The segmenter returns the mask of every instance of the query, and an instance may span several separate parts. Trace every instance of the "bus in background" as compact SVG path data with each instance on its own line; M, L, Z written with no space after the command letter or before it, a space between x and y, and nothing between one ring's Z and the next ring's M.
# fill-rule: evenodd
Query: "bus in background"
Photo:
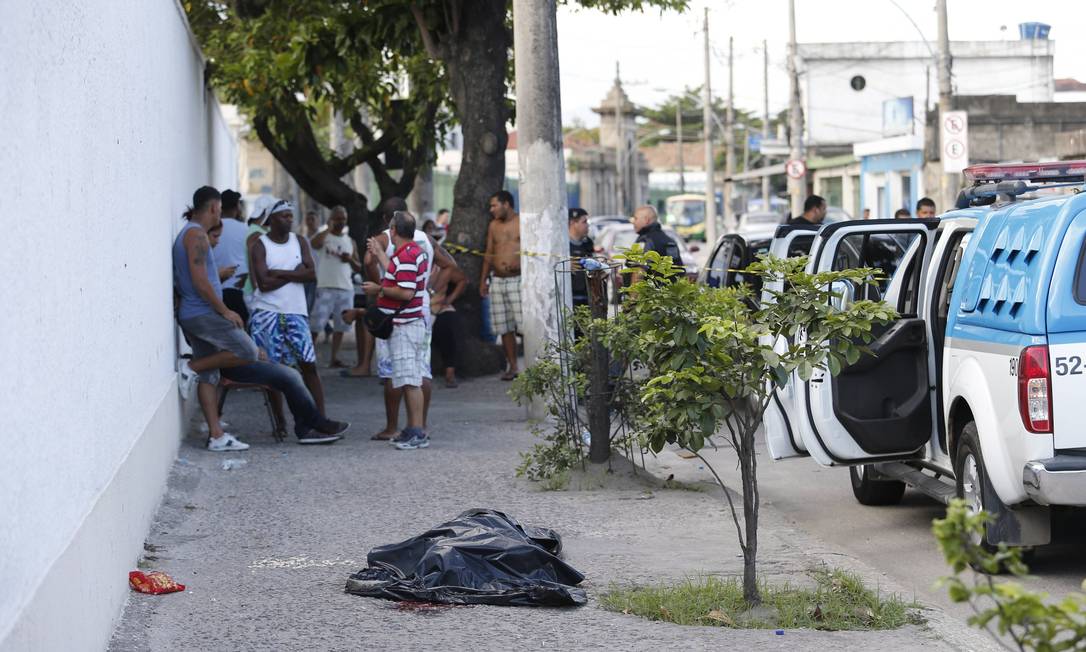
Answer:
M665 209L662 221L673 228L680 236L687 240L705 241L705 194L680 194L668 197L665 201ZM717 215L721 215L721 203L722 197L719 192L716 197Z

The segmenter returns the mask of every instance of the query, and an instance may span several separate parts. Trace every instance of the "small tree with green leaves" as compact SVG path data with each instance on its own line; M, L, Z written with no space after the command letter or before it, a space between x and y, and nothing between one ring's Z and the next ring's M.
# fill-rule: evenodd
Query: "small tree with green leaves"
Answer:
M627 255L627 265L643 278L628 288L625 308L615 319L609 344L613 351L648 372L641 389L642 419L634 425L646 446L657 453L670 443L691 451L703 461L724 491L744 557L743 592L751 606L761 602L756 575L759 497L754 437L776 388L783 387L795 372L806 381L817 367L835 374L864 354L863 342L871 341L873 326L891 321L895 312L882 302L843 300L841 288L855 288L875 281L876 271L868 268L807 274L805 258L782 259L764 258L744 272L762 278L765 285L784 289L767 291L769 299L758 303L745 285L719 289L687 282L669 257L635 251ZM721 477L699 453L721 433L737 454L741 475L743 504L741 516Z
M974 611L968 622L993 634L1008 638L1021 650L1035 650L1041 652L1055 652L1063 650L1081 650L1086 644L1086 594L1072 593L1059 600L1049 601L1046 593L1029 591L1016 581L998 581L991 576L1004 570L1018 577L1026 576L1028 569L1021 559L1021 549L1000 544L993 549L981 545L986 525L993 518L986 512L973 512L963 500L953 500L948 509L946 518L934 520L933 531L946 560L955 574L942 579L941 584L947 587L951 601L968 603ZM970 569L975 569L971 578L962 576Z

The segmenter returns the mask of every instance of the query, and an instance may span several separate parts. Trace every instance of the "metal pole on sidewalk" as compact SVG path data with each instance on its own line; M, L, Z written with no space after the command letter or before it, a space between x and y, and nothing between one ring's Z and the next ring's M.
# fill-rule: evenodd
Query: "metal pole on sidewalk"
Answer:
M524 316L524 336L525 364L532 365L543 352L547 341L558 341L557 316L559 307L569 307L571 303L568 279L555 290L553 268L555 260L568 258L567 197L563 155L556 12L556 0L513 0L514 33L529 36L515 40L515 74L517 105L521 246L524 251L537 252L545 255L521 256L521 287ZM533 417L542 417L546 410L541 401L535 401L528 407Z
M589 461L593 463L604 463L610 458L610 411L609 370L610 366L609 353L595 332L592 328L591 337L591 374L589 378L589 401L588 405L590 438ZM591 313L594 320L607 318L607 269L581 273L586 273Z
M733 37L729 37L728 62L728 76L729 82L725 126L725 142L726 146L725 175L723 198L723 218L725 231L732 231L736 228L732 205L734 185L731 179L735 172L735 141L734 102Z
M683 155L682 106L682 99L680 99L677 107L676 116L677 148L677 162L679 174L679 184L680 194L685 193L685 169ZM685 97L685 93L682 97Z
M615 132L616 194L617 214L628 215L625 173L624 167L625 141L624 134L622 94L616 90L620 87L620 72L619 63L616 61L616 72L615 85L616 91L615 102Z
M945 145L942 141L942 125L946 115L953 109L951 76L952 72L952 61L950 53L946 0L937 0L938 58L938 68L937 72L939 89L938 122L936 126L937 139L939 150L940 168L939 203L936 210L943 211L949 210L953 205L954 199L952 195L957 181L956 174L953 178L945 170L945 158L944 149Z
M763 126L762 130L763 144L769 137L769 124L770 120L769 107L769 87L768 76L769 58L767 46L767 41L763 39L763 69L764 101ZM770 185L769 174L762 176L761 185L761 191L763 202L763 210L770 211L769 193ZM768 159L763 152L762 157L762 166L768 166Z
M704 10L704 73L703 96L703 135L705 155L705 171L706 175L705 190L705 240L711 246L717 241L717 215L716 211L712 135L713 129L712 100L710 78L709 10L707 6Z
M800 90L798 77L795 14L795 0L789 0L789 45L788 68L790 83L790 160L797 161L803 160L803 122L801 108ZM791 213L793 217L799 216L803 211L803 207L806 190L806 173L797 177L788 175L788 186L791 203Z

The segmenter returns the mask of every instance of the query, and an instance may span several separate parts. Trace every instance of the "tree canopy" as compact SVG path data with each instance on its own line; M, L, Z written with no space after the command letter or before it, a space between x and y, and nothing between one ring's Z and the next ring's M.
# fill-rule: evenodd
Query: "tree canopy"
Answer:
M456 121L461 126L463 141L460 171L454 189L453 219L447 241L466 249L483 249L488 220L486 198L504 187L507 126L513 121L512 0L371 0L347 2L320 0L184 0L187 13L210 61L210 78L227 100L238 104L251 120L261 141L307 193L325 205L342 204L348 208L351 233L358 239L375 230L379 220L367 217L367 199L340 179L362 162L371 167L383 198L408 196L418 170L430 160L443 133ZM607 12L686 9L689 0L558 0L562 4ZM362 143L360 148L340 156L320 137L321 123L334 109L340 111ZM473 333L479 323L478 294L469 290L457 305ZM465 254L456 257L470 280L476 282L481 264L476 257ZM402 152L402 173L396 175L392 164ZM482 349L464 359L485 360Z
M184 5L209 62L210 78L225 100L237 104L248 117L261 141L308 193L326 205L360 203L364 212L366 197L353 191L339 179L363 163L370 167L382 196L406 196L411 190L418 169L432 159L437 143L453 121L442 67L431 62L421 47L415 25L403 20L389 20L386 8L369 3L330 3L318 0L271 0L231 4L209 0L191 0ZM336 153L324 134L333 111L340 112L348 126L347 137L357 137L361 144L345 153Z

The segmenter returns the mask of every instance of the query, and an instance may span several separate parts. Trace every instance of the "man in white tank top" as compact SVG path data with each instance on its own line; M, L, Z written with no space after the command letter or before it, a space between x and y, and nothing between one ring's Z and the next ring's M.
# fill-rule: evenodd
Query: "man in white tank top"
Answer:
M315 365L316 357L309 326L304 283L317 279L308 242L291 232L293 217L293 205L280 199L270 208L266 224L270 230L254 242L251 251L251 272L255 286L251 305L250 332L257 345L266 351L270 361L290 366L297 366L321 413L325 413L323 387Z
M403 390L391 387L392 369L391 352L387 340L376 340L376 350L379 377L383 380L386 417L386 427L371 438L381 440L391 440L399 434L398 419ZM441 247L436 245L430 237L420 229L416 229L414 238L432 262L425 279L427 284L435 266L439 268L457 267L455 260ZM425 371L422 388L424 397L423 430L428 432L428 412L432 389L429 360L433 321L428 300L424 300L423 307L426 326L425 355ZM406 201L394 197L383 201L381 207L385 224L390 222L394 213L398 211L406 211ZM376 258L367 252L364 259L367 277L370 281L379 282L384 270L379 270ZM387 228L372 239L391 256L395 251Z

